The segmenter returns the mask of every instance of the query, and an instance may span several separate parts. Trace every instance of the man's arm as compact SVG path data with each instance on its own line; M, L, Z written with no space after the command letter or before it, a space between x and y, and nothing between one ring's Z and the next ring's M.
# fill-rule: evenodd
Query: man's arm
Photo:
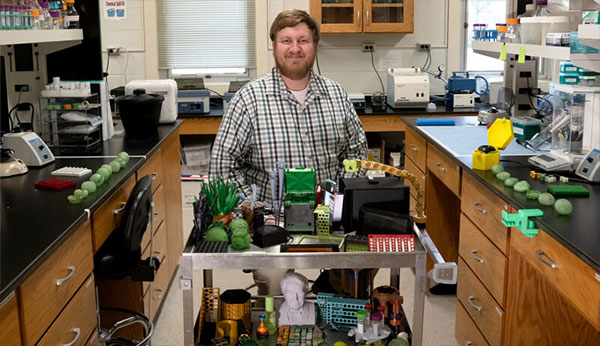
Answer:
M367 140L362 125L354 108L354 107L348 97L346 96L345 104L346 112L345 123L346 135L348 139L346 154L345 159L354 159L367 160L367 147L368 149ZM353 177L357 175L357 173L346 173L344 169L343 177Z
M211 155L210 170L210 177L222 176L235 184L239 191L243 192L246 196L251 196L251 189L246 183L245 174L242 170L250 139L253 129L245 102L238 94L234 96L231 103L223 117L217 134L214 143Z

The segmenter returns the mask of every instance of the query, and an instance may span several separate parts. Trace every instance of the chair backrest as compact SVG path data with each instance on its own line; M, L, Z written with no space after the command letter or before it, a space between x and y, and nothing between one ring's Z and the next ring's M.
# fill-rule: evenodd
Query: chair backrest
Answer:
M147 175L138 180L130 194L124 210L124 214L121 220L120 228L123 230L124 243L129 251L135 251L141 248L141 242L149 220L149 213L151 209L152 199L152 179L150 175Z

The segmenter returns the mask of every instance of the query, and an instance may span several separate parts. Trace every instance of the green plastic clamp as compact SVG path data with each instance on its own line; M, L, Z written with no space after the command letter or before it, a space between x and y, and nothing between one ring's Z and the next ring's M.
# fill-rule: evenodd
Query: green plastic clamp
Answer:
M535 226L533 220L527 219L530 217L534 217L543 216L543 211L538 209L523 209L514 214L510 214L503 210L502 213L502 223L507 227L515 227L521 231L525 236L531 238L536 236L540 232Z

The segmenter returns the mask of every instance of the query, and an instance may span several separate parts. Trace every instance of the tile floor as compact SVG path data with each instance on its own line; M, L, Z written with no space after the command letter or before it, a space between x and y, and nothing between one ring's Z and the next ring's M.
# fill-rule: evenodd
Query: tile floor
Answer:
M434 295L427 293L425 300L424 335L423 346L453 346L457 345L454 335L456 295ZM183 310L182 295L179 286L179 271L175 277L166 297L155 327L155 331L152 340L153 346L174 346L183 345ZM226 270L214 273L214 286L224 288L241 288L246 287L252 283L252 275L243 273L239 270ZM192 227L192 209L191 202L199 190L199 182L182 182L184 238L186 240ZM400 290L405 300L404 308L409 319L409 324L412 318L414 283L414 276L411 269L401 269L401 277ZM199 270L194 276L194 297L200 297L199 293L202 286L202 275ZM388 283L389 270L380 270L375 280L376 286ZM319 270L301 270L300 272L309 278L316 278ZM198 314L200 299L194 299L194 313Z

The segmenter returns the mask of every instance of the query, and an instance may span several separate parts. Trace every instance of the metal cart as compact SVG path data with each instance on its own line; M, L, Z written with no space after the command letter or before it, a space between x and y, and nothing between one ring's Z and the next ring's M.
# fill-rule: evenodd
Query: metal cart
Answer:
M194 330L195 318L193 310L193 296L192 281L195 270L203 270L204 279L203 283L205 287L212 287L212 269L253 269L276 268L312 269L325 268L332 269L355 268L391 268L390 285L399 288L400 268L408 267L415 268L415 282L413 319L411 324L412 334L412 345L418 346L422 345L424 306L424 296L426 289L426 257L430 249L426 250L419 238L421 234L415 237L415 251L411 252L382 253L372 252L294 253L279 253L279 246L262 249L252 245L248 251L244 252L210 253L194 253L194 247L188 242L181 259L181 274L180 282L183 294L184 342L185 346L194 346Z

